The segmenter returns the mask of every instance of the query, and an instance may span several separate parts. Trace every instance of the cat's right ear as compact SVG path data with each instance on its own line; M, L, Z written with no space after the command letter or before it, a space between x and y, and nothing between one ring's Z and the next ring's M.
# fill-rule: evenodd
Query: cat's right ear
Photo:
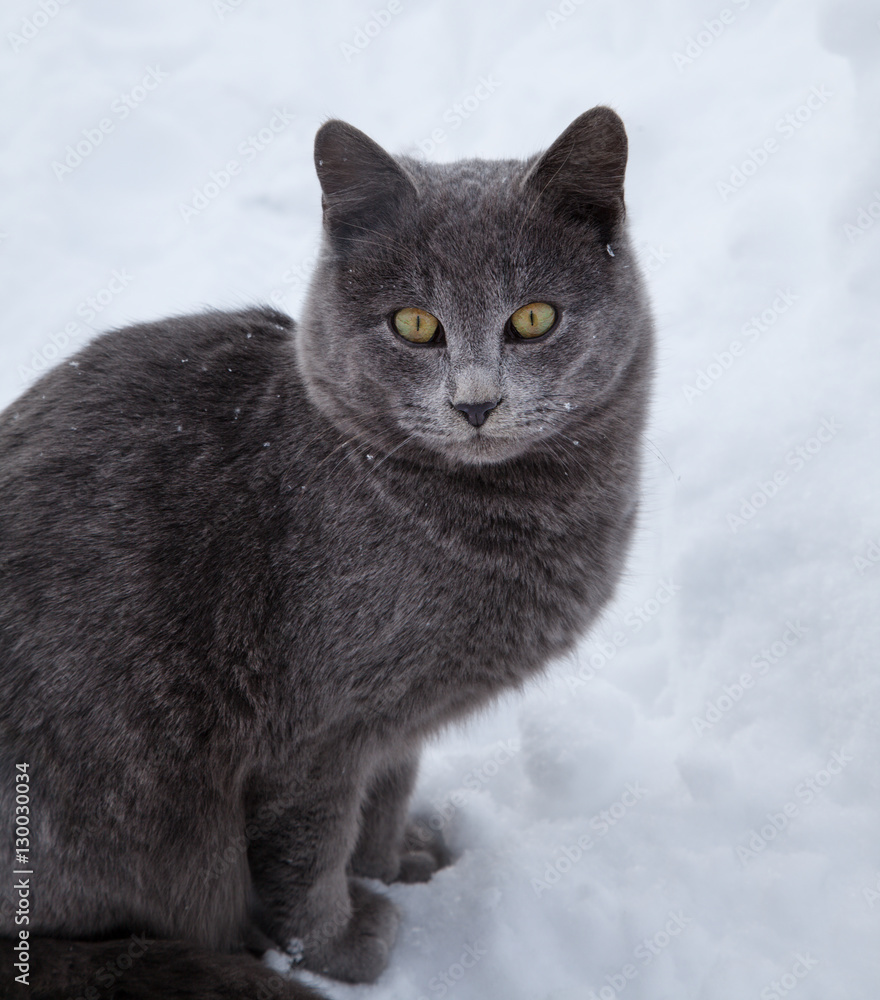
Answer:
M325 227L331 236L343 239L355 238L360 230L371 231L391 221L416 194L413 183L397 162L381 147L361 131L340 120L330 120L320 128L315 138L315 164L322 191L322 203Z
M524 179L524 187L535 199L534 204L546 204L555 212L570 219L588 222L598 227L603 242L609 241L625 216L624 195L624 181L628 152L627 136L622 120L611 108L598 106L579 116L533 164Z

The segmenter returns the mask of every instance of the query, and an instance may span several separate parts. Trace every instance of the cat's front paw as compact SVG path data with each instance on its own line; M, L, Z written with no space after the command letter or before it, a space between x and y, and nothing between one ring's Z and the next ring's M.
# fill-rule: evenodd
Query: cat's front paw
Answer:
M441 832L430 823L427 817L415 816L407 822L402 839L396 845L390 836L387 841L362 840L349 863L349 871L352 875L380 880L388 884L395 882L411 883L428 881L436 871L451 864L453 858Z
M345 982L358 983L373 983L386 967L400 921L398 911L388 899L370 890L355 879L349 879L349 890L352 907L351 915L340 933L336 933L332 919L325 928L319 928L309 935L304 945L302 956L303 965L311 970Z
M399 868L395 880L406 883L428 882L435 872L451 864L453 859L450 851L441 832L427 823L425 819L416 817L409 821L406 828L400 858Z

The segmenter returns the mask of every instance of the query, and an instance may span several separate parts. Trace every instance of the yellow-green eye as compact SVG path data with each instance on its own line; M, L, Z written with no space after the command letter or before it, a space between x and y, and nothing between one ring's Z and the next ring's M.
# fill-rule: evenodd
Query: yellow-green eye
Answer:
M556 311L553 306L543 302L534 302L520 308L511 316L510 321L513 328L520 337L530 339L539 337L547 333L556 321Z
M415 343L428 343L434 338L439 326L439 320L431 314L423 310L413 307L408 307L398 310L394 315L393 320L396 331L404 338Z

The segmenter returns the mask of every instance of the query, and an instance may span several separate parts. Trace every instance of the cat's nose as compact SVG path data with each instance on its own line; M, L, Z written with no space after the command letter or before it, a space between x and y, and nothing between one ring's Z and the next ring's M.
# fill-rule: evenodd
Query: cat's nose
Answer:
M491 400L489 401L474 403L462 403L454 404L455 408L463 413L471 424L476 427L480 426L485 422L488 412L497 406L500 400Z

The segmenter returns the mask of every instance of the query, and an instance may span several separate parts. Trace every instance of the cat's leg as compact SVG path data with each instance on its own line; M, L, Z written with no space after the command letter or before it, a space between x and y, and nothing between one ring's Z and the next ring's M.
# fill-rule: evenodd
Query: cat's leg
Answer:
M419 756L413 754L376 773L363 803L360 833L357 845L350 861L350 869L356 875L379 879L385 882L424 882L429 880L434 872L450 863L451 857L440 834L423 822L408 822L408 804L415 783Z
M249 820L249 862L256 901L256 918L263 931L298 958L306 968L348 982L373 982L385 968L399 923L399 915L390 900L374 892L347 873L346 866L357 839L362 788L344 766L332 776L324 774L310 782L309 789L294 796L293 803L266 815L265 804Z

